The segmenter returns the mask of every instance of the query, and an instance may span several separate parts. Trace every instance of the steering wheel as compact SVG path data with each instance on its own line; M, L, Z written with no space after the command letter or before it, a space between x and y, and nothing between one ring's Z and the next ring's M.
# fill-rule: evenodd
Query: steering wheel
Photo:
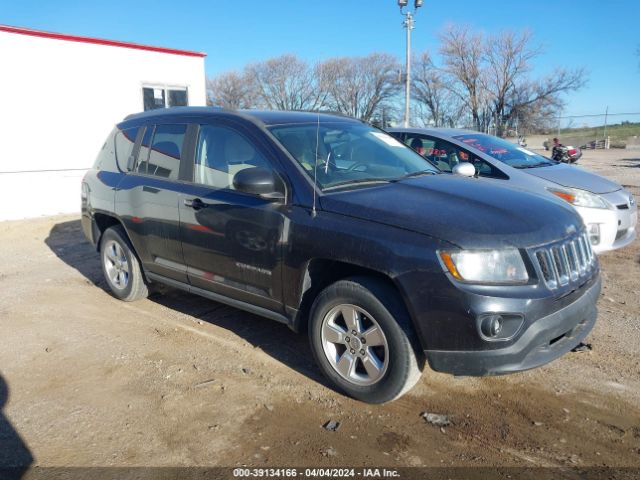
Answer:
M354 171L359 167L365 167L365 169L364 171L368 170L368 164L363 162L355 162L355 163L348 167L347 170L348 172Z
M338 167L334 160L330 158L332 155L328 155L325 159L322 155L318 155L316 161L317 168L320 170L333 171L339 168Z

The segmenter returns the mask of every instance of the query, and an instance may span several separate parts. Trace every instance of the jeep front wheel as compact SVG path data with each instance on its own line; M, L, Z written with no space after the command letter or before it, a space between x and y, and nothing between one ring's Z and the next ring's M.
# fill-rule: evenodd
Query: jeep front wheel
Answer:
M317 362L324 374L337 387L350 396L369 403L384 403L399 397L415 385L419 379L425 359L417 346L408 315L396 292L382 281L365 277L355 277L336 282L322 291L315 300L311 310L309 334L313 352Z

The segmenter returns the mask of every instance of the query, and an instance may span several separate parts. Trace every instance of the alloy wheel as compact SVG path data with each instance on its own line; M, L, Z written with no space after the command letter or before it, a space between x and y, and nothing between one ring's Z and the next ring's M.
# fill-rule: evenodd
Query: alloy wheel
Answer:
M321 326L321 339L324 353L333 369L342 377L348 381L361 386L372 385L381 380L387 370L389 359L389 349L387 340L378 322L368 313L363 309L355 305L347 304L342 304L332 308L324 317Z
M109 240L104 248L103 260L106 273L110 282L115 289L123 290L126 288L129 282L130 272L129 262L123 249L117 241Z

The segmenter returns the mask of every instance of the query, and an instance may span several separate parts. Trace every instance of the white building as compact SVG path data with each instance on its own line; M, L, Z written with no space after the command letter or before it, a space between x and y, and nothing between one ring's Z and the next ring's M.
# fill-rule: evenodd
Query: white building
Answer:
M80 204L80 181L85 172L93 163L98 152L111 129L127 115L147 109L181 105L206 105L204 60L205 54L122 42L39 31L0 25L0 220L79 212Z

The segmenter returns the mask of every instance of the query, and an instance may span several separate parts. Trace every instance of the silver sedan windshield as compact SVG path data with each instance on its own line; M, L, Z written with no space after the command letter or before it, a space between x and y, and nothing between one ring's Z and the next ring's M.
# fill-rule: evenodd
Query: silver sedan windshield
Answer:
M453 138L464 143L473 148L486 154L495 159L515 168L534 168L555 165L555 162L536 153L509 142L496 137L484 134L467 134L454 136Z

